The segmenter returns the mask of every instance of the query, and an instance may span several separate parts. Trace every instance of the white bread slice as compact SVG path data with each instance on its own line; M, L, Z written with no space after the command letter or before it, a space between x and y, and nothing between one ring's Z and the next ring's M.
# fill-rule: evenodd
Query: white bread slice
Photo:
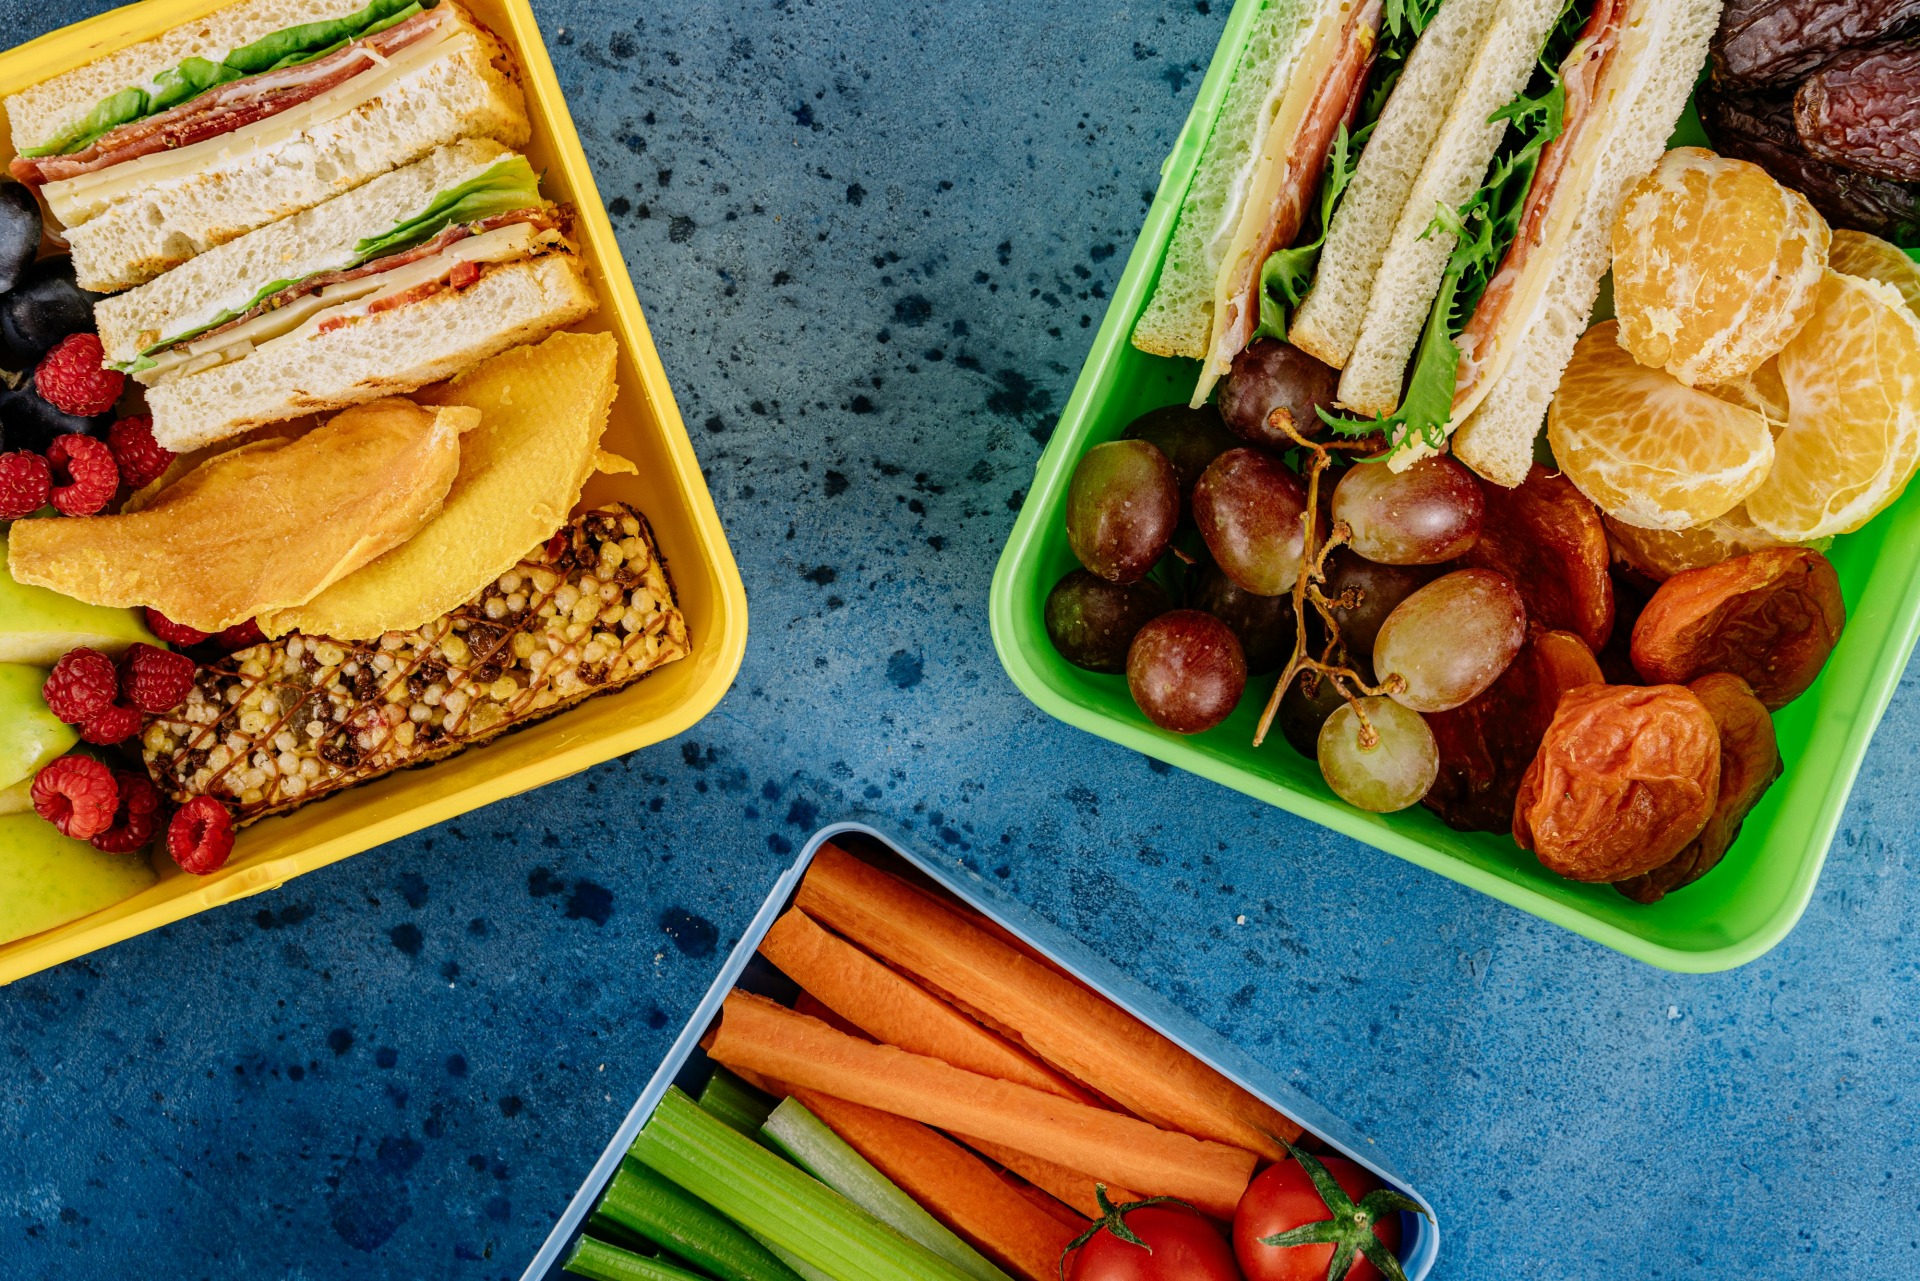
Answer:
M222 149L186 175L139 185L66 232L80 285L103 293L138 285L214 247L274 221L315 206L448 143L467 137L491 138L513 149L524 146L531 134L523 95L508 53L490 33L469 26L471 38L353 110L258 146Z
M1366 315L1338 388L1339 404L1366 417L1390 414L1399 406L1406 370L1430 311L1457 238L1438 231L1424 238L1440 207L1457 208L1484 182L1489 165L1508 126L1488 118L1508 105L1524 90L1563 6L1563 0L1503 0L1402 210L1376 276Z
M1344 368L1354 349L1390 239L1437 136L1467 77L1468 71L1502 0L1446 0L1417 42L1403 72L1366 145L1329 230L1314 284L1289 325L1288 341L1335 369Z
M1180 208L1154 292L1135 324L1132 340L1138 349L1162 356L1205 357L1212 322L1216 273L1239 220L1238 213L1256 161L1263 148L1266 127L1285 90L1305 36L1327 0L1270 0L1255 21Z
M440 148L419 161L383 175L338 198L218 246L146 284L96 303L95 317L107 361L126 363L155 343L202 326L224 311L242 309L264 285L277 280L298 280L347 265L359 240L380 235L420 212L436 195L479 175L512 153L493 140L468 139Z
M408 392L452 376L513 346L538 339L593 312L598 304L579 260L571 254L555 253L493 267L464 291L446 290L423 300L366 317L331 332L277 340L236 361L155 385L146 394L156 440L176 452L186 452L268 423Z
M1590 184L1571 239L1554 260L1545 313L1524 327L1524 335L1509 366L1453 437L1454 454L1486 479L1510 488L1523 482L1533 459L1534 443L1579 337L1587 328L1603 276L1610 267L1612 226L1627 192L1657 164L1694 87L1720 16L1721 0L1640 0L1640 11L1659 14L1668 24L1649 51L1656 64L1629 108L1617 115L1607 136L1594 139L1606 158L1596 180Z
M233 51L284 28L348 16L363 9L367 0L242 0L205 16L9 95L4 104L16 153L39 146L85 116L104 99L127 87L148 85L156 74L172 69L193 56L219 62Z

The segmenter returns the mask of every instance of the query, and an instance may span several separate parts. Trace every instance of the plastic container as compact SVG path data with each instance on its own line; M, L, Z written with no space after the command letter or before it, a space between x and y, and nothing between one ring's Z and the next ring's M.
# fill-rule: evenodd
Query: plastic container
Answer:
M1839 539L1828 554L1838 571L1848 610L1847 627L1818 684L1774 718L1787 771L1745 823L1740 839L1712 875L1650 907L1632 903L1609 887L1574 884L1547 872L1503 834L1457 834L1421 807L1386 817L1362 813L1333 798L1314 763L1297 755L1277 733L1258 751L1251 746L1253 728L1272 681L1254 681L1234 717L1208 734L1184 739L1156 729L1132 703L1123 678L1091 674L1069 665L1053 650L1042 624L1043 603L1054 582L1076 565L1064 533L1064 503L1073 468L1088 447L1117 437L1139 412L1188 399L1198 362L1148 356L1129 343L1135 320L1152 294L1181 203L1261 1L1241 0L1232 14L1189 118L1164 168L1161 186L997 568L991 595L991 629L1002 663L1018 687L1049 714L1102 737L1199 774L1423 866L1640 960L1675 971L1706 972L1739 966L1767 952L1793 928L1808 903L1865 752L1920 633L1920 486L1861 531ZM1693 123L1680 140L1703 141Z
M737 985L756 986L755 971L772 972L755 954L761 939L789 905L818 848L830 842L875 866L937 889L998 924L1100 994L1281 1111L1424 1207L1432 1219L1402 1212L1401 1258L1408 1281L1425 1281L1439 1252L1439 1233L1432 1205L1384 1163L1375 1146L1317 1103L1289 1087L1219 1035L1097 957L1070 936L1037 917L958 864L928 859L862 822L842 822L817 831L771 891L663 1061L522 1276L520 1281L563 1281L574 1276L560 1266L601 1193L669 1086L676 1085L697 1097L713 1069L698 1044L716 1018L727 995Z
M578 212L574 231L602 307L579 331L609 330L619 338L619 389L604 444L639 465L639 475L597 476L586 488L587 503L627 500L649 516L692 637L692 654L629 687L424 769L403 771L241 831L231 863L210 878L187 876L159 854L162 880L150 891L57 929L0 947L0 984L213 907L278 886L294 876L682 732L712 709L730 686L744 653L748 623L744 588L527 0L462 0L470 11L515 49L534 131L526 152L553 199L572 202ZM146 0L59 30L0 55L0 95L7 94L222 7L228 0ZM0 161L12 158L11 142L0 136Z

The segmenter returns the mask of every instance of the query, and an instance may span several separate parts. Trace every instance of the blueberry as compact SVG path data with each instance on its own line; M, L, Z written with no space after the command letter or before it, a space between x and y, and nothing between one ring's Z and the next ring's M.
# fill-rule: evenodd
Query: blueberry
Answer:
M25 186L16 182L0 182L0 293L11 290L34 261L42 237L42 217L37 201Z
M30 266L16 287L0 298L0 331L12 351L35 360L68 334L94 330L93 303L99 296L77 288L70 258L60 257L42 260Z
M29 382L17 390L0 390L0 453L23 449L43 454L56 436L64 434L85 434L104 439L113 420L112 413L88 417L67 414L42 398Z

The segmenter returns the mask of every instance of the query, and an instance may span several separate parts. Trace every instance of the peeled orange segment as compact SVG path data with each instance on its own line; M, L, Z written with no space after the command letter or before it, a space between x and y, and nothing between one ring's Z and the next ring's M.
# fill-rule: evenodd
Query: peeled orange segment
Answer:
M1744 504L1707 523L1680 531L1647 530L1628 525L1611 517L1603 517L1615 558L1661 583L1676 574L1693 569L1712 567L1740 555L1787 544L1753 524Z
M1779 364L1790 407L1787 425L1776 442L1777 456L1772 472L1747 500L1748 510L1756 525L1786 541L1800 542L1859 529L1897 497L1920 465L1920 323L1894 286L1828 271L1813 318L1781 354Z
M1759 413L1768 420L1776 435L1786 422L1788 414L1788 400L1776 357L1743 379L1703 388L1715 396Z
M1624 346L1642 365L1665 370L1690 387L1744 379L1779 352L1809 318L1829 255L1830 228L1804 196L1785 187L1756 165L1690 147L1675 149L1628 194L1613 229L1615 303Z
M1866 233L1852 230L1838 230L1833 233L1829 261L1830 269L1836 272L1889 284L1899 290L1908 307L1920 315L1920 265L1893 243Z
M1618 343L1618 323L1609 321L1590 329L1580 340L1549 411L1547 436L1559 466L1585 495L1615 520L1646 529L1683 530L1712 520L1731 510L1765 479L1774 457L1773 436L1762 414L1685 385L1663 372L1637 363Z

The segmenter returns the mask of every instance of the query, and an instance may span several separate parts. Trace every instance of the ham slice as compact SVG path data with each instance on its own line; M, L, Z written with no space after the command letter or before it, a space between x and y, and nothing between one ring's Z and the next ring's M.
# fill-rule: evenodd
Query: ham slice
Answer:
M1562 132L1545 146L1524 206L1517 234L1457 341L1462 356L1456 380L1455 415L1474 398L1487 358L1506 318L1506 313L1531 262L1542 248L1556 198L1579 199L1584 194L1561 181L1596 117L1599 86L1618 48L1631 0L1597 0L1576 46L1579 56L1572 66L1563 68L1566 101Z
M379 65L387 58L456 19L449 8L441 5L357 41L327 56L297 66L263 72L219 86L166 111L118 126L76 153L32 159L18 156L8 166L15 179L32 186L65 180L162 151L188 146L273 116L312 99Z

